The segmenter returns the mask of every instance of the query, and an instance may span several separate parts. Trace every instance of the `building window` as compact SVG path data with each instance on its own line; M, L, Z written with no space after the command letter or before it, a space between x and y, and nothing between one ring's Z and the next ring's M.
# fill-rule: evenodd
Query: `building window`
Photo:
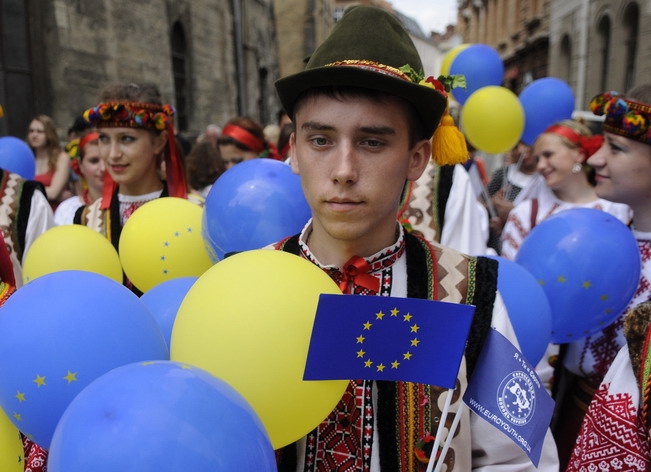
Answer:
M600 81L600 90L608 90L608 72L610 65L611 22L609 16L604 16L600 21L597 28L600 59L601 60L599 77Z
M572 61L572 47L570 38L567 34L562 37L560 45L560 52L559 77L563 79L567 84L571 83L571 77L572 67L571 69Z
M11 135L23 138L35 109L35 99L33 89L33 75L32 60L42 58L33 56L30 45L30 32L29 25L34 22L29 15L27 2L19 0L0 0L0 100L5 112L5 118L0 121L0 135ZM45 70L46 63L37 62L35 66L36 70ZM40 14L41 10L33 12L35 16ZM41 30L37 30L35 34L41 34ZM46 108L41 112L48 112Z
M626 32L625 47L626 54L625 75L625 90L629 90L634 87L635 83L636 61L636 57L638 46L639 22L639 6L635 3L630 3L626 9L623 18L624 31Z
M189 89L187 51L187 45L184 30L180 22L176 21L173 26L171 38L172 62L176 110L176 120L178 131L187 131L188 127L189 103Z

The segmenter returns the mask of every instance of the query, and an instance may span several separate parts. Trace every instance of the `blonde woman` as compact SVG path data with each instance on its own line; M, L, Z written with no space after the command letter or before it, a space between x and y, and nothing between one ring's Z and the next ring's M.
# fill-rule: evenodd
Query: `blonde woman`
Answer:
M59 203L67 196L65 192L70 170L69 163L69 155L61 148L54 121L48 115L38 115L31 122L28 129L27 141L34 153L36 161L36 171L35 180L42 183L45 187L47 198L54 211Z

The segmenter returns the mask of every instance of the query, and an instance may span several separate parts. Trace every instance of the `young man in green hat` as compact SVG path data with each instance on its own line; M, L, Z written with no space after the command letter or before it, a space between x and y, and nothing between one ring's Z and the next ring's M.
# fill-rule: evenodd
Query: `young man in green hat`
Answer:
M431 299L476 305L475 316L448 416L444 420L448 428L457 411L485 337L492 326L518 345L503 304L496 290L497 265L494 260L471 257L406 233L396 217L405 183L417 180L430 160L432 145L430 140L447 107L447 97L440 83L420 81L421 60L409 36L393 16L376 7L358 6L349 9L326 40L311 57L304 71L280 80L275 84L282 103L296 126L290 143L291 167L299 174L313 217L300 234L278 243L275 248L299 254L325 270L346 293ZM353 380L336 408L325 421L303 439L278 451L280 471L425 471L422 444L437 431L443 409L444 389L415 383ZM526 455L505 435L464 407L458 429L445 456L445 471L489 470L536 471ZM538 471L558 471L558 462L551 434L547 435Z

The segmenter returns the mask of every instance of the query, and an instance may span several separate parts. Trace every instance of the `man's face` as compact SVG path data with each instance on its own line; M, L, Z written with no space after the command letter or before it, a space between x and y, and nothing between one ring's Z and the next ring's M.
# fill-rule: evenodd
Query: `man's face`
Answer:
M291 140L292 169L300 175L304 192L313 213L313 237L327 244L343 242L357 249L356 253L361 256L370 255L395 242L396 218L402 189L407 180L417 180L430 159L431 145L429 140L419 141L413 148L409 148L408 117L406 106L400 99L388 97L381 100L361 96L336 98L321 95L305 98L296 109L296 130Z

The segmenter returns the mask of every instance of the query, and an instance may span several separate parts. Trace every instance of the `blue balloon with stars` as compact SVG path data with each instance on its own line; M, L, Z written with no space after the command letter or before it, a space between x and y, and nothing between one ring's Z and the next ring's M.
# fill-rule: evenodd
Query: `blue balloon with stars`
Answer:
M117 368L98 378L84 389L72 402L56 428L48 461L48 471L53 472L140 472L145 470L158 472L203 471L273 472L277 470L275 455L268 435L261 421L242 395L224 381L201 369L190 365L168 361L157 361L131 364Z
M640 279L641 263L637 242L628 227L609 213L591 208L576 208L557 213L536 226L525 239L516 257L516 261L526 269L538 280L546 294L550 304L552 317L552 343L568 343L588 336L605 328L621 315L633 297Z
M36 165L34 153L26 142L16 137L10 136L0 137L0 168L4 169L10 172L16 173L26 180L33 180L35 176Z
M92 272L69 270L44 275L19 288L0 308L0 406L16 427L43 448L48 449L57 422L72 399L94 379L114 368L137 361L169 359L169 352L162 333L150 311L130 290L109 278Z

